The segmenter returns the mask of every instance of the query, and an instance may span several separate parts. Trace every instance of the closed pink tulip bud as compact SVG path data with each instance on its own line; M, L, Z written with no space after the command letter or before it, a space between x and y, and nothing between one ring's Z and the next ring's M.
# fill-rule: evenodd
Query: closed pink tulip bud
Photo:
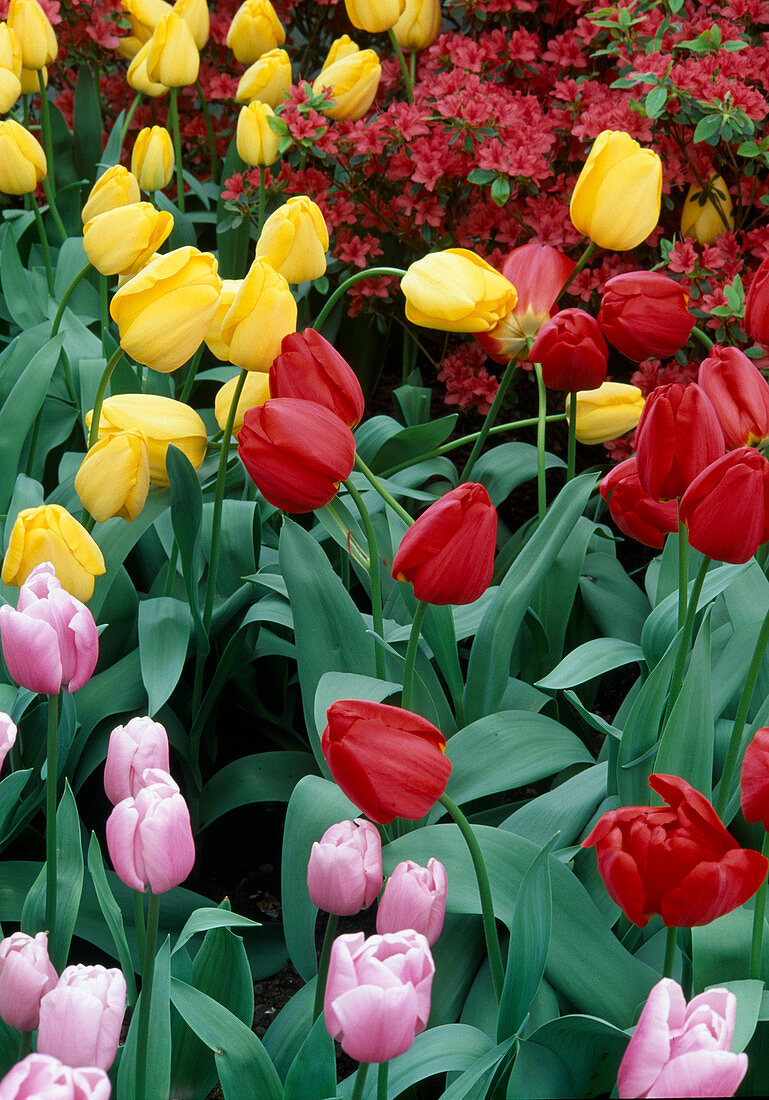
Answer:
M100 965L88 966L80 964L67 967L63 972L56 986L41 999L37 1046L38 1052L54 1056L69 1066L96 1066L107 1071L115 1060L126 1003L126 983L122 971L116 968L108 969Z
M361 818L354 821L346 820L332 826L323 835L320 842L313 843L308 864L307 875L308 890L313 904L324 911L341 916L349 916L369 907L378 895L383 882L381 841L376 826Z
M375 935L366 939L363 933L340 935L332 946L324 1006L326 1026L332 1037L339 1040L345 1053L358 1061L370 1063L385 1062L405 1052L412 1046L415 1036L425 1029L429 1015L432 982L435 968L428 943L421 933L409 929L395 934Z
M736 996L726 989L711 989L695 997L687 1004L680 985L669 978L663 978L651 990L619 1068L617 1081L620 1100L647 1097L731 1097L735 1092L747 1072L748 1056L731 1052L736 1016Z
M21 1032L35 1029L38 1025L41 998L57 984L58 976L48 956L48 932L40 932L34 938L22 932L15 932L0 943L0 1018Z
M0 767L1 769L7 754L15 743L17 735L17 728L11 719L9 715L4 712L0 712Z
M577 308L567 308L557 313L541 327L528 355L530 361L541 363L543 380L547 388L568 392L596 389L605 381L607 370L608 348L597 322L591 315Z
M16 610L7 604L0 607L0 634L4 658L11 677L20 685L40 694L56 694L63 689L74 693L91 678L98 656L98 633L92 614L85 605L62 588L51 563L42 563L30 573L20 590Z
M169 772L169 749L167 733L163 725L147 717L137 717L113 730L110 736L104 774L105 791L109 800L114 805L126 798L135 797L143 785L142 776L147 769L160 769L165 772Z
M34 1053L29 1055L11 1069L0 1082L0 1100L109 1100L111 1093L111 1084L106 1073L98 1067L72 1068L63 1064L56 1058L40 1053Z
M710 399L723 431L727 450L761 444L769 437L769 384L758 369L745 354L736 348L716 345L711 349L707 358L700 365L697 382Z
M143 785L135 796L124 799L115 806L106 824L107 845L114 869L123 882L133 889L144 891L148 888L155 894L165 893L184 881L191 872L195 859L195 850L188 807L177 785L168 773L159 769L148 769L142 776Z
M439 937L444 923L447 891L447 878L444 864L431 857L426 868L410 860L398 863L387 882L377 912L376 927L379 934L399 932L404 929L413 929L425 936L431 947Z
M273 398L296 398L312 401L325 407L336 414L349 427L353 429L363 416L365 401L357 376L341 354L321 335L310 327L301 334L292 332L283 338L280 352L271 366L269 376L270 393Z

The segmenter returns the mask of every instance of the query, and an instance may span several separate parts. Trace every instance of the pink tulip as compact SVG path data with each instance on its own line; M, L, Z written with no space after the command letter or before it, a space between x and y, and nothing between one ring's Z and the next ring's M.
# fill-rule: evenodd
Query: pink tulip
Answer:
M380 891L383 879L381 841L376 826L361 818L354 821L346 820L332 826L323 835L320 841L313 843L307 869L307 880L310 897L314 905L327 912L342 916L352 915L370 906Z
M387 882L377 912L376 927L379 934L399 932L404 929L413 929L423 934L431 947L439 937L444 923L447 891L447 878L445 868L440 861L430 858L427 869L410 860L398 863Z
M78 1068L74 1069L60 1063L56 1058L33 1052L11 1069L0 1082L0 1100L109 1100L111 1093L111 1084L105 1072L98 1067Z
M89 680L94 670L98 656L98 632L92 615L86 606L62 588L52 565L46 562L36 567L21 587L16 610L9 605L0 606L0 633L4 658L10 675L20 685L39 694L56 694L63 689L74 693Z
M736 1013L736 996L725 989L712 989L697 996L687 1004L680 986L671 979L663 978L651 990L618 1072L618 1093L621 1100L645 1097L728 1097L734 1094L747 1072L748 1055L731 1053Z
M425 1029L429 1017L431 989L435 968L428 943L422 934L410 929L395 934L375 935L366 939L363 933L340 935L332 946L324 1005L326 1026L332 1037L340 1041L343 1049L349 1056L361 1062L378 1063L387 1061L405 1052L412 1046L415 1036Z
M104 774L105 791L110 802L114 805L126 798L136 796L142 785L142 773L148 769L159 769L169 772L169 747L167 734L164 726L148 717L136 717L123 726L115 727L110 736Z
M0 767L1 769L7 754L15 743L17 735L17 728L8 714L4 712L0 712Z
M35 1029L38 1025L41 998L56 986L58 976L48 956L48 932L40 932L34 938L22 932L15 932L0 943L0 1018L21 1032Z
M108 969L100 965L88 966L80 964L65 968L56 986L41 999L37 1046L38 1052L54 1056L69 1066L96 1066L107 1071L115 1060L126 1003L126 983L122 971L116 968Z
M123 882L133 889L144 891L149 887L154 894L164 893L183 882L191 872L195 859L195 850L188 807L177 785L167 772L152 768L142 774L142 787L134 797L125 798L114 807L106 825L107 844L114 869Z

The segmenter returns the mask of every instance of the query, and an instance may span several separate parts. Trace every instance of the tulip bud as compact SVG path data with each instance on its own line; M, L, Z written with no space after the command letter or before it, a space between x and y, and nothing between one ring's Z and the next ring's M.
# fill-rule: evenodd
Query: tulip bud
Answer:
M320 841L313 843L307 869L308 889L312 903L324 911L341 916L349 916L369 907L379 894L383 882L381 841L376 826L359 817L354 821L347 820L334 825L325 832Z
M159 126L143 128L136 137L132 154L131 169L136 176L142 190L150 192L163 189L168 186L173 176L175 165L174 152L171 136L166 128Z
M394 37L403 50L421 51L431 46L441 32L442 17L440 0L406 0L404 9L393 29Z
M168 737L164 726L148 717L136 717L126 724L115 727L110 735L104 771L104 781L105 793L113 806L124 799L135 797L143 785L143 774L148 769L158 769L169 772L169 746Z
M170 14L173 9L171 5L164 0L121 0L123 9L130 19L132 35L142 43L149 41L161 19Z
M126 1003L126 982L122 971L116 968L108 969L101 965L88 966L79 964L68 967L63 971L55 988L45 994L41 1000L37 1044L37 1052L59 1058L65 1064L73 1067L94 1066L106 1071L111 1067L116 1055Z
M741 793L741 808L746 821L751 822L761 821L765 831L769 831L769 728L764 727L757 730L753 738L745 751L741 771L740 789Z
M163 770L152 768L145 771L142 778L144 784L135 796L124 799L114 807L106 824L107 845L114 869L123 882L130 888L144 892L148 888L155 894L164 893L181 884L191 872L195 859L195 850L187 804L171 776Z
M623 533L647 546L657 550L662 549L667 534L678 531L678 506L676 501L658 502L647 493L638 478L636 457L634 456L615 466L601 482L600 491L603 499L608 501L611 516L617 526Z
M224 320L244 280L224 279L222 283L222 289L217 306L216 312L204 339L207 346L216 358L227 364L230 360L230 352L229 345L223 339L221 333Z
M261 372L248 372L241 393L236 410L233 426L233 435L237 435L242 427L246 411L251 408L264 405L270 398L270 382L269 375ZM224 431L228 418L231 404L239 377L235 376L223 385L216 394L214 414L219 426Z
M568 414L572 398L577 401L576 422L576 437L579 442L590 445L602 443L620 436L637 426L644 406L643 393L635 386L613 382L605 382L597 389L579 392L566 398L566 409Z
M378 33L386 31L394 27L405 10L406 0L344 0L348 17L355 28L372 33Z
M463 248L452 249L431 253L410 265L401 281L401 289L406 299L406 317L415 324L444 331L463 332L489 332L515 306L517 295L515 288L505 277L475 253Z
M320 72L324 71L337 61L359 52L359 47L346 33L332 42Z
M346 361L329 342L313 329L307 328L301 335L294 333L287 335L282 342L280 352L270 368L269 383L271 396L279 398L297 398L313 401L328 408L352 429L362 418L365 405L363 394L356 375Z
M226 44L233 52L237 60L250 65L266 53L281 45L285 40L285 31L269 0L246 0L235 13L227 35Z
M723 233L734 229L733 203L727 186L721 175L711 174L704 189L700 184L691 184L682 210L681 223L681 237L694 239L701 244L710 244Z
M107 434L91 447L83 460L75 478L74 486L84 508L101 524L114 515L131 522L142 512L149 488L149 466L147 446L140 432L127 431Z
M643 486L655 500L664 500L682 496L687 487L698 474L724 453L724 437L714 408L706 393L696 384L685 386L675 383L658 387L649 395L640 418L636 438L638 474Z
M32 937L22 932L16 932L0 942L0 1016L6 1023L24 1033L36 1029L38 1025L41 998L57 984L58 976L48 956L48 932L41 932Z
M274 109L286 98L292 81L292 72L289 54L284 49L274 49L264 54L247 69L240 79L236 94L236 102L247 104L256 100L267 104Z
M17 34L6 22L0 22L0 68L7 69L19 79L22 69L22 59L21 46Z
M21 49L23 67L32 70L39 70L50 64L56 59L58 52L57 40L52 26L46 14L36 0L11 0L8 12L8 24L18 38Z
M279 156L280 135L270 127L268 120L275 116L271 107L266 103L256 100L241 109L238 118L236 134L237 151L242 160L253 166L266 166L275 162Z
M191 31L198 51L202 50L208 41L210 30L210 19L208 6L206 0L176 0L173 10L186 21Z
M708 466L691 482L681 500L679 509L680 519L689 528L689 545L717 561L739 564L749 561L760 545L769 540L769 463L763 455L752 448L746 447L731 451Z
M44 1054L32 1053L10 1069L0 1082L0 1100L72 1100L109 1100L111 1093L111 1083L106 1073L97 1067L73 1068L64 1065L57 1059Z
M81 217L84 224L92 220L99 215L117 208L140 202L141 196L138 183L134 175L121 165L116 165L106 170L96 181L82 210Z
M711 349L707 358L699 366L698 383L710 399L722 429L727 450L745 446L762 445L769 437L769 385L763 375L749 358L736 348L715 346Z
M17 735L17 728L11 719L9 715L4 712L0 712L0 768L1 768L8 753L15 743Z
M152 39L148 39L141 47L133 58L127 72L126 77L128 83L135 91L152 98L158 98L168 93L169 89L165 84L150 80L147 70L147 63L152 44Z
M161 19L154 31L146 63L146 72L150 81L162 84L170 88L179 88L194 84L198 77L200 57L192 32L186 21L173 11Z
M595 319L585 311L575 308L567 308L559 312L540 329L528 356L532 362L541 362L544 383L550 389L570 391L597 389L605 381L607 367L608 349Z
M412 929L424 935L429 945L433 945L439 937L444 923L447 892L447 877L444 865L431 857L426 868L410 860L399 863L388 879L377 912L376 926L378 934L397 933L405 929Z
M145 44L138 38L132 35L128 35L119 39L119 45L116 47L118 55L130 62Z
M86 222L83 228L83 247L92 265L104 275L113 275L136 270L146 265L150 258L171 233L174 222L173 216L167 211L158 211L150 202L139 202L107 211Z
M11 110L21 94L21 83L19 77L9 68L0 63L0 114L5 114Z
M744 328L748 335L758 344L764 346L769 346L769 259L765 259L759 266L751 283L746 298L745 305Z
M256 247L256 258L268 260L277 271L290 283L299 283L316 279L323 275L326 269L326 252L329 246L328 232L320 207L306 196L291 197L270 215L265 222Z
M671 278L656 272L641 271L624 273L607 280L598 317L598 323L604 336L629 359L638 362L650 357L670 358L687 343L695 322L687 307L688 295L684 287Z
M605 130L596 139L576 183L570 205L571 220L577 230L587 236L599 247L619 251L629 250L643 242L657 225L661 203L662 167L660 157L650 149L644 149L625 132Z
M346 53L330 64L326 64L312 86L313 95L320 95L326 88L329 98L334 101L331 105L323 108L323 113L331 119L356 121L364 116L371 106L376 96L382 70L377 54L372 49L360 50L356 47L355 51Z
M43 87L47 89L48 83L48 71L46 67L38 70L22 67L20 77L21 89L23 95L40 95L40 75L42 72L43 80Z
M47 171L47 162L42 148L36 138L13 119L0 120L0 192L7 194L20 195L34 192L38 183L45 178Z
M53 504L25 509L19 512L13 527L2 568L2 582L8 585L21 586L41 563L49 563L64 589L79 600L86 601L92 596L95 576L103 574L106 570L101 550L83 526L61 506Z
M222 324L221 339L229 347L230 361L242 369L268 372L275 358L279 354L283 337L296 330L297 307L286 280L268 261L257 257L242 283Z

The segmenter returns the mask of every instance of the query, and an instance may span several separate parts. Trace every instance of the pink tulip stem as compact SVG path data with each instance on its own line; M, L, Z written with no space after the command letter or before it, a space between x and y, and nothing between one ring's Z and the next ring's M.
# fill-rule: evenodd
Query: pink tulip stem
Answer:
M484 422L459 478L459 482L463 483L469 480L471 472L495 421L514 373L516 361L511 359L506 366L499 383L498 389L491 406L485 418Z
M387 31L393 48L399 63L405 86L408 103L412 104L414 101L413 86L413 78L405 59L400 44L399 44L392 28Z
M678 929L670 926L667 930L664 963L663 977L672 978L677 942L677 937Z
M696 326L692 330L691 335L709 352L714 347L714 343L707 334Z
M124 353L122 348L118 347L107 363L101 377L95 398L88 441L89 450L98 441L99 427L102 407L111 376L114 370Z
M688 552L689 548L688 535L688 529L679 518L678 539L678 619L678 629L682 628L685 621L687 606L688 576Z
M767 879L765 878L755 897L751 949L751 953L749 977L753 979L760 979L764 925L766 906ZM762 849L762 855L769 857L769 834L765 833Z
M359 471L363 474L383 499L404 521L409 527L413 524L414 520L381 483L360 457L359 453L356 452L355 461L355 465Z
M180 135L178 111L178 88L172 87L170 91L170 99L168 117L173 139L177 184L177 206L180 212L185 213L184 183L181 142Z
M145 945L142 969L142 985L139 1006L139 1023L137 1039L136 1072L136 1100L152 1100L147 1095L146 1081L147 1061L147 1049L153 981L155 964L155 953L160 905L160 897L150 891L148 909Z
M364 1092L365 1082L369 1067L369 1063L360 1062L357 1071L351 1100L362 1100Z
M388 1100L388 1088L389 1062L381 1062L378 1068L377 1091L377 1100Z
M545 473L546 417L546 403L547 393L543 377L541 364L533 363L537 381L538 393L537 442L537 459L538 473L537 478L538 500L538 511L539 521L542 522L545 517L547 506ZM576 402L572 401L570 405L575 406Z
M56 825L57 799L59 694L49 694L48 700L47 744L46 751L46 888L45 917L46 927L51 934L56 925L57 863L57 829Z
M351 287L361 279L385 275L392 275L400 277L406 274L405 269L393 267L375 267L358 271L340 284L328 298L311 327L320 333L324 323L338 301L347 291Z
M419 600L412 624L406 653L403 678L402 700L401 705L404 710L412 710L413 685L414 681L415 665L419 639L423 619L428 606L427 602Z
M584 250L571 273L559 292L556 302L557 303L577 276L583 269L596 251L598 246L594 242L590 241Z
M331 949L337 932L338 918L337 914L329 914L324 936L318 968L315 992L313 1014L313 1023L317 1020L323 1011L325 992L327 983Z
M376 536L371 518L362 497L353 484L350 478L344 482L345 487L355 503L363 523L368 545L370 589L373 629L380 637L384 638L384 631L381 592L380 565ZM384 652L379 644L375 644L375 663L377 678L384 681L386 674Z
M567 473L566 480L569 481L573 479L575 475L576 447L576 428L577 408L576 395L573 391L570 396L568 419Z
M41 246L46 272L48 292L52 298L54 295L54 285L49 246L47 236L45 230L39 205L33 193L31 196L32 209L34 214Z

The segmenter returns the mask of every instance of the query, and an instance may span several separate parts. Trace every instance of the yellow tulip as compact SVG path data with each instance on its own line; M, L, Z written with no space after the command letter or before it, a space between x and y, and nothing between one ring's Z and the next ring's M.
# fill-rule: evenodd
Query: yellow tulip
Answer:
M173 444L184 453L196 470L200 467L206 454L207 436L205 424L197 413L186 404L166 397L139 393L111 396L104 401L99 422L99 441L118 432L132 431L141 433L147 448L150 483L168 487L169 482L166 470L166 454L169 444ZM90 428L92 415L90 410L86 416L86 425Z
M163 373L174 371L189 359L201 344L215 314L222 285L215 257L192 246L186 246L168 253L151 262L114 294L109 311L118 327L121 347L138 362Z
M0 67L10 70L19 79L22 67L22 59L21 46L17 34L6 22L0 22Z
M629 250L642 243L657 225L660 211L662 180L662 167L660 157L651 150L643 148L625 132L605 130L597 137L575 186L570 205L570 216L575 227L600 247L618 251Z
M4 114L10 111L18 99L21 94L21 83L19 77L10 69L0 63L0 114Z
M198 78L200 59L199 52L189 26L181 16L173 11L159 22L152 37L146 63L147 76L150 81L162 84L170 88L179 88L194 84Z
M270 399L269 373L250 372L247 376L239 399L232 432L236 436L242 426L245 413L249 408L260 406ZM226 425L232 400L237 382L237 375L221 387L215 397L215 416L219 426L223 431Z
M154 191L165 188L171 180L174 172L175 162L172 139L167 129L160 126L142 128L136 138L132 152L131 169L138 179L140 187L146 191Z
M20 78L22 94L27 95L38 95L40 92L39 73L42 72L43 76L43 86L47 88L48 82L48 72L46 67L38 70L22 67Z
M57 58L58 46L54 30L46 14L36 0L11 0L8 15L8 24L18 37L21 49L23 68L39 70L50 64Z
M82 210L81 217L84 224L98 215L117 208L139 202L141 198L138 182L133 174L120 164L106 170L96 181Z
M145 262L128 271L119 274L117 282L117 289L120 289L145 267L155 260L161 258L161 254L156 252L147 258Z
M265 53L281 45L285 40L285 31L269 0L246 0L236 12L228 32L226 44L233 52L237 60L250 65Z
M710 244L723 233L734 228L733 204L727 185L720 175L710 174L705 190L698 184L692 184L688 192L682 212L681 225L681 236L693 238L700 244Z
M157 210L150 202L138 202L101 213L84 224L82 245L91 264L104 275L114 275L136 270L144 266L170 234L173 228L174 220L170 212Z
M320 207L306 196L297 196L289 199L266 220L256 247L256 257L268 260L276 270L280 272L289 283L298 283L319 278L326 270L326 252L329 246L328 232Z
M456 332L489 332L516 306L517 292L513 286L502 274L473 252L462 248L455 248L430 254L411 264L401 281L401 288L406 298L406 315L409 320L424 327Z
M38 183L46 176L47 168L46 157L38 141L14 119L0 120L0 192L8 194L20 195L34 192Z
M197 48L200 52L206 44L210 33L210 20L208 6L206 0L176 0L174 11L184 19L191 31Z
M395 26L403 12L406 4L406 0L344 0L347 15L354 27L373 33L379 33L390 29Z
M330 89L330 96L335 102L323 110L328 117L337 120L348 119L354 121L364 116L374 101L381 76L381 66L375 50L368 49L348 53L324 68L314 82L312 89L314 94L320 95L324 88Z
M599 388L587 391L578 391L575 395L577 404L576 423L576 439L585 444L599 444L618 437L636 427L644 407L644 398L641 390L632 385L614 382L604 382ZM566 411L569 411L571 395L566 398Z
M236 137L237 152L241 159L252 166L273 164L279 156L280 135L271 128L268 120L275 115L271 107L266 103L256 100L241 108L238 118Z
M222 325L227 314L243 281L225 279L222 283L222 290L217 307L216 313L205 337L205 343L215 357L224 362L230 362L230 352L229 345L224 342L221 335Z
M44 562L52 562L62 587L76 598L84 602L93 594L95 576L105 573L105 563L100 549L86 529L62 506L53 504L26 509L19 512L13 527L2 568L2 580L4 584L20 587L33 569Z
M292 72L289 54L284 49L276 49L268 52L251 65L241 77L237 88L236 99L238 103L249 103L255 100L265 103L274 109L287 96L292 80Z
M121 0L123 9L130 19L131 27L131 34L143 44L151 38L158 23L173 10L171 5L163 0Z
M406 0L405 9L393 28L394 35L401 48L410 51L421 51L432 45L440 33L442 22L442 17L440 0Z
M152 45L152 39L148 39L134 56L128 69L126 76L127 82L134 90L152 98L158 98L166 94L169 89L165 84L150 80L147 71L147 61Z
M360 52L358 45L346 34L334 40L330 47L321 71L325 70L337 61L356 53Z
M221 333L223 341L229 346L231 362L243 370L268 372L278 353L284 336L296 331L297 307L286 280L267 260L256 258L237 293L224 320Z
M128 430L104 435L87 453L75 477L74 487L84 508L100 523L116 516L131 522L142 512L149 488L149 465L147 445L140 431Z
M130 62L140 50L145 43L133 35L129 35L121 38L116 48L119 55Z

